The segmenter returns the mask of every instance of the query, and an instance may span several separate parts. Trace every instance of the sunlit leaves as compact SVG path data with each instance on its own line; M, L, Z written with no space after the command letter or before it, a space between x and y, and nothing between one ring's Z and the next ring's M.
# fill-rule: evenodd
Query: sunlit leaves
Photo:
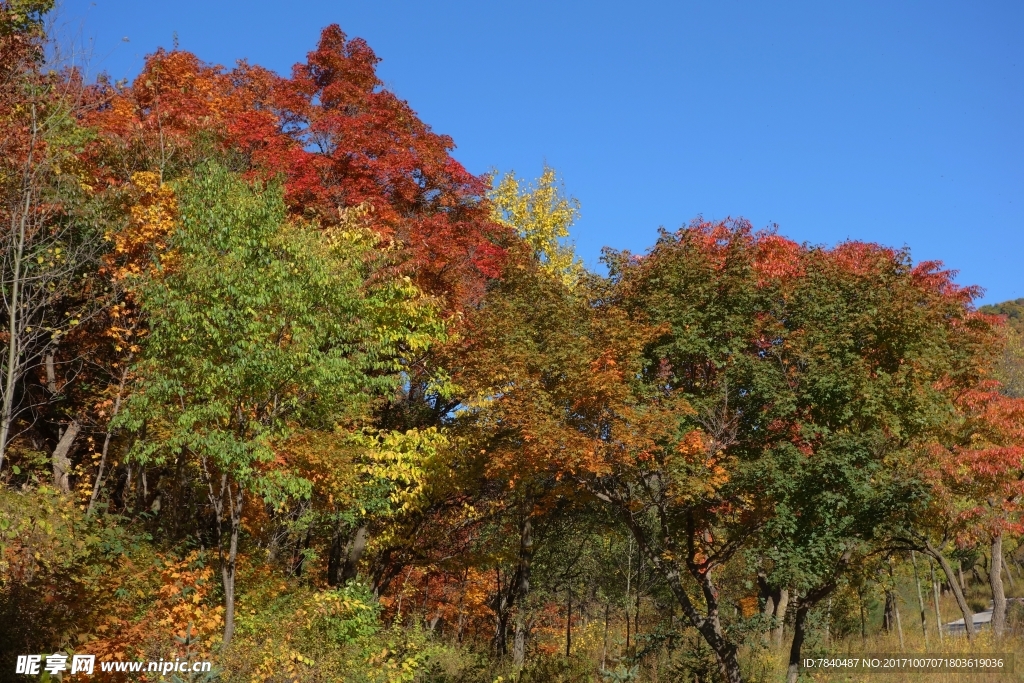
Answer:
M571 247L565 243L569 236L569 229L579 215L580 209L578 200L563 195L559 186L554 169L546 166L535 184L527 184L510 172L501 178L497 185L488 195L492 202L496 220L514 229L534 252L545 270L564 281L567 286L574 286L583 273L583 267Z
M273 440L282 438L297 424L332 430L335 424L359 418L378 395L396 386L403 348L422 348L444 331L432 313L433 307L407 280L371 279L376 238L358 230L322 231L288 219L279 189L251 186L217 165L206 165L179 190L179 221L168 239L178 265L172 269L161 269L139 290L151 327L144 356L137 368L143 380L123 422L137 428L145 419L156 438L140 445L135 457L158 460L183 451L209 457L244 481L254 476L256 463L273 461Z

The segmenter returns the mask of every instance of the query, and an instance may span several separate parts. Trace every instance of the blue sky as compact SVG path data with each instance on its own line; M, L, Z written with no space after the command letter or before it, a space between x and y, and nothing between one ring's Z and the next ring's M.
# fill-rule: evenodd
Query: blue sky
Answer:
M86 46L92 71L104 70L117 79L137 74L145 54L174 40L205 60L230 66L240 57L284 73L314 47L321 27L337 22L348 35L364 37L382 60L378 73L433 128L456 139L455 156L474 172L514 169L519 175L538 176L544 161L555 167L584 210L573 232L579 253L595 268L603 245L640 251L654 243L659 225L674 229L701 213L708 218L746 216L757 228L778 223L780 232L796 240L828 245L850 238L910 247L915 259L940 259L960 272L959 282L984 286L986 303L1024 296L1024 2L1001 2L736 2L467 1L417 2L386 0L281 2L65 0L57 18L64 36Z

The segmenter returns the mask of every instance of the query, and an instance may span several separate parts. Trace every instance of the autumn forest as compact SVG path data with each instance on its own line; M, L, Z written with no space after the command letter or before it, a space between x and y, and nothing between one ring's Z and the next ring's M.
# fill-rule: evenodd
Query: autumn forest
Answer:
M287 76L242 61L227 69L183 50L156 49L130 83L92 78L55 58L45 24L53 0L0 1L0 680L31 680L14 672L18 656L89 653L102 660L206 660L214 666L204 673L67 675L65 680L407 682L411 683L808 681L804 657L855 652L1007 653L1024 647L1024 447L1024 301L979 308L980 289L958 283L946 267L876 243L802 244L739 219L692 222L660 236L644 254L606 249L597 273L573 252L570 229L581 209L555 172L471 174L453 158L454 140L431 129L376 73L377 57L368 44L331 25Z

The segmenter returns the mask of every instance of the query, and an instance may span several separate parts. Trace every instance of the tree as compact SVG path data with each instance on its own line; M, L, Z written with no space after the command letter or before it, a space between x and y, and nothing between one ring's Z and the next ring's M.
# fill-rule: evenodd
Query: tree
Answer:
M94 88L93 97L106 102L86 119L102 134L89 153L110 183L126 183L134 172L158 170L163 180L172 180L208 155L229 155L247 178L268 181L281 177L288 211L300 218L314 218L324 227L340 224L346 209L368 206L367 227L403 248L392 266L408 274L423 291L440 298L450 313L479 301L488 282L499 274L509 230L492 219L486 177L470 175L451 155L452 138L433 132L405 102L384 87L375 70L379 59L363 39L350 39L336 24L323 29L317 46L287 79L244 61L230 71L181 50L159 50L148 56L142 71L129 88L103 82Z
M546 165L541 175L534 184L526 185L511 172L502 177L497 186L488 195L493 204L497 221L515 229L528 246L537 256L542 268L562 280L570 288L576 284L584 272L582 263L578 260L572 248L562 243L569 235L569 229L579 215L579 202L574 198L563 196L557 184L556 172Z
M1020 534L1024 529L1021 506L1024 499L1024 400L1001 395L998 383L987 380L957 396L958 419L949 426L944 447L936 443L929 450L925 470L935 496L937 517L945 522L956 544L962 547L971 547L982 541L990 546L989 579L993 594L992 629L997 638L1003 635L1006 618L1006 600L1002 582L1003 540L1007 534ZM974 617L965 612L965 621Z
M491 603L494 620L494 646L498 655L506 655L510 625L515 617L514 664L523 666L528 625L523 604L530 591L533 554L545 546L549 515L573 507L556 477L550 460L564 444L551 439L573 440L574 434L561 419L573 398L559 377L581 377L586 371L585 355L575 356L577 311L586 304L570 291L583 273L570 248L559 243L576 212L576 202L562 197L555 185L555 172L548 168L535 187L525 188L510 174L493 194L495 217L520 236L506 242L504 268L475 308L465 311L452 343L435 348L422 366L451 381L433 397L435 419L452 439L441 451L446 467L437 469L424 485L424 501L395 523L385 545L377 545L376 585L379 589L407 563L429 573L457 574L450 558L461 554L475 558L476 565L493 565L497 577ZM425 424L408 412L404 414L389 406L383 414L383 425L401 429ZM456 534L431 534L428 529L458 529ZM584 364L568 369L567 362Z
M790 680L796 679L804 620L808 610L835 590L844 572L865 555L879 551L888 540L879 531L879 521L899 516L911 506L916 488L903 480L895 463L913 458L916 446L943 426L948 415L949 396L936 387L958 379L973 366L965 363L989 335L989 326L969 309L975 291L956 287L949 272L932 263L913 265L907 253L866 244L846 243L832 250L812 249L806 253L802 275L780 314L788 331L782 350L794 390L794 425L804 443L780 449L782 472L767 479L779 487L767 493L777 506L765 530L765 555L795 593L794 639L790 655Z
M956 361L970 349L973 336L960 330L976 323L968 307L973 291L953 287L950 274L932 264L912 265L906 253L856 242L829 249L801 246L770 233L756 233L744 222L710 223L698 221L674 234L665 233L647 256L609 253L614 289L604 300L625 310L633 322L663 330L645 346L633 413L646 419L661 413L669 427L645 430L624 421L607 429L605 471L588 475L587 486L621 513L651 564L669 584L686 616L714 651L726 680L740 680L736 643L731 642L723 622L717 577L742 548L759 549L769 564L768 580L795 593L796 630L790 657L790 680L797 676L803 624L809 609L835 589L841 576L874 537L877 523L906 501L891 461L939 422L949 399L935 385L957 370ZM704 606L698 610L688 586L695 585ZM648 442L636 441L636 433L648 434Z
M1007 326L1020 332L1024 324L1024 298L1017 299L980 307L979 312L983 314L1005 316L1006 320Z
M92 312L88 272L95 269L102 233L89 208L92 192L87 171L78 158L92 135L75 120L81 109L81 83L76 74L42 73L44 35L41 19L53 2L0 2L0 124L4 133L0 142L0 285L0 310L4 316L0 336L6 344L0 361L0 469L19 419L58 399L58 349L64 336ZM76 435L79 427L74 415L62 415L64 434ZM33 386L34 372L45 369L44 389ZM60 448L68 450L74 438L67 439ZM56 461L64 462L65 454L55 453ZM57 483L67 483L54 469Z
M322 231L287 219L280 188L251 186L217 164L203 165L179 190L179 220L155 277L139 282L140 299L151 328L134 372L141 378L118 423L145 435L129 456L138 463L191 460L200 470L214 519L225 598L224 646L229 646L233 634L236 565L243 510L248 495L278 500L286 496L309 496L309 483L275 455L275 446L299 427L333 430L365 415L375 397L396 388L401 348L419 349L441 331L432 306L408 281L372 280L374 238L355 224Z

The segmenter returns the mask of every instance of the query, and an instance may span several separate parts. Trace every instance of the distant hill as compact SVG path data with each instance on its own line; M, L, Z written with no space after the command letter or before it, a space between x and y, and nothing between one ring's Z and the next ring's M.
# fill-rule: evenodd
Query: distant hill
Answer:
M997 361L995 377L1003 383L1002 391L1011 397L1024 397L1024 298L1019 298L1014 300L980 307L980 311L987 314L996 314L1006 316L1011 333L1007 335L1006 342L1001 358Z
M1018 299L990 305L983 306L979 309L982 313L1003 315L1007 316L1007 321L1009 325L1019 332L1024 333L1024 298L1018 298Z

